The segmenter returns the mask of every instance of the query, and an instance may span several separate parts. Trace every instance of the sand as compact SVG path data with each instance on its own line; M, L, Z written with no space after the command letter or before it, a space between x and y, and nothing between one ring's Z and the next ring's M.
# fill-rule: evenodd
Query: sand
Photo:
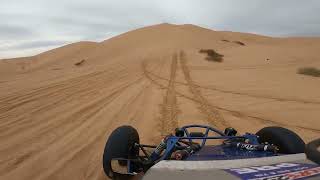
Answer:
M266 126L283 126L296 132L307 142L319 137L320 133L320 78L296 74L299 67L320 67L319 51L320 47L320 38L275 38L243 33L214 31L191 25L181 25L161 24L135 30L99 43L91 42L81 42L72 44L31 57L0 60L0 179L16 180L25 179L100 179L106 179L102 169L102 153L107 138L113 129L121 125L128 124L134 126L139 131L141 141L145 143L157 143L163 135L171 132L175 127L190 124L205 124L223 128L231 126L237 129L240 133L255 132ZM205 60L205 55L198 52L202 48L215 50L225 56L222 63L209 62ZM232 42L234 41L244 42L245 46Z

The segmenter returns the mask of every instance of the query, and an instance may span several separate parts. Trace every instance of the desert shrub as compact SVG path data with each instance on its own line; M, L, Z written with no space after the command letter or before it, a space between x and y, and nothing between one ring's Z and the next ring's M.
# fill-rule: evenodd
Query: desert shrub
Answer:
M86 61L84 59L80 61L74 64L74 65L79 66L84 65L82 64Z
M242 46L246 46L244 45L246 44L240 41L233 41L233 42Z
M299 68L298 70L298 74L309 75L309 76L320 77L320 69L312 67L302 67L304 68Z
M223 39L220 41L229 42L231 41L224 39Z
M218 53L212 49L202 49L198 52L202 53L206 53L207 55L206 60L211 61L218 62L222 62L223 60L224 55Z

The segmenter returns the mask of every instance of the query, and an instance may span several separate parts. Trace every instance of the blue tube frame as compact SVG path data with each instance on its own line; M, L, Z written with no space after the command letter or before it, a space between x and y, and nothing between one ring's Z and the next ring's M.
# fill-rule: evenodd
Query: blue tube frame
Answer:
M249 133L244 134L246 135L238 136L227 136L221 131L215 128L209 126L203 125L186 125L188 126L183 126L181 129L184 131L186 136L182 137L173 136L173 135L168 137L167 142L167 146L165 151L163 155L158 161L169 159L176 144L179 140L189 140L192 144L192 140L196 140L195 139L199 140L203 140L200 146L202 147L205 146L207 138L208 139L226 139L241 138L248 139L251 144L259 144L257 135ZM205 137L191 137L189 132L188 129L190 128L202 128L206 129L204 136ZM210 131L212 131L220 135L221 136L208 136L208 135Z

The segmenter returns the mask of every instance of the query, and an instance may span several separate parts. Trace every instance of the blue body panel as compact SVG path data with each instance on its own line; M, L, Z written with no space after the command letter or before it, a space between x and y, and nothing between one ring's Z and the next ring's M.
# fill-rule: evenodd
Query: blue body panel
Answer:
M205 146L199 151L193 154L186 159L188 161L210 160L226 160L241 159L256 158L260 157L277 156L274 153L265 151L254 151L242 150L237 148L231 147L224 145L212 145L210 146Z

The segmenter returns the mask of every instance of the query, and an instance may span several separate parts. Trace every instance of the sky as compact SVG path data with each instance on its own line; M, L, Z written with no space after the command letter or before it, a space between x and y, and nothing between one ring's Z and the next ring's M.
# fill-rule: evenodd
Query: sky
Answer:
M128 31L141 27L150 25L163 23L182 24L193 24L216 30L222 30L255 33L264 35L280 37L297 36L320 36L320 0L204 0L116 0L116 1L104 0L0 0L0 59L33 55L67 44L80 41L101 41Z

